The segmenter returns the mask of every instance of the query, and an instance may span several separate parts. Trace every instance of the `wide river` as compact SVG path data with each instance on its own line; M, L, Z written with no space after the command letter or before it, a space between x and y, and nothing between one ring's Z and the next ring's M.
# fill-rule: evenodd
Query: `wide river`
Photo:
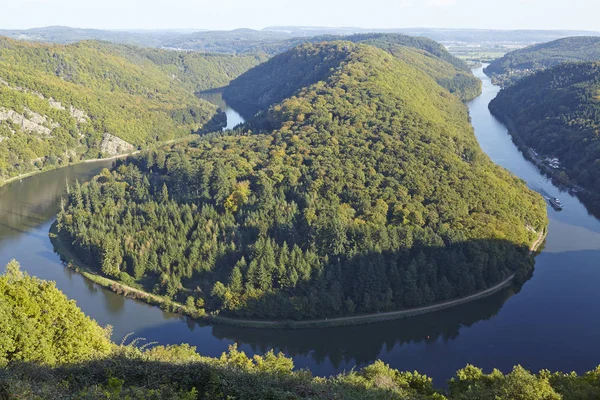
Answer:
M188 342L204 355L217 356L233 343L248 353L261 353L273 347L294 358L296 367L308 368L318 375L330 375L381 359L400 370L417 370L433 377L436 386L441 386L458 369L470 363L490 371L494 366L508 372L516 363L536 371L540 369L586 371L600 364L600 320L598 314L600 296L600 222L590 214L578 199L560 191L531 164L521 154L513 144L505 128L490 115L487 106L499 91L478 68L474 73L483 80L483 94L468 104L478 140L484 151L497 163L524 179L530 187L548 195L559 196L565 207L561 213L549 208L550 226L545 249L538 257L532 278L520 288L508 289L482 300L440 312L404 320L354 327L317 330L263 330L203 325L106 291L64 267L55 253L48 238L48 231L59 205L67 181L85 181L111 163L83 164L31 177L0 188L0 266L15 257L26 271L41 278L56 281L57 287L101 324L114 326L113 339L118 342L128 333L164 344Z

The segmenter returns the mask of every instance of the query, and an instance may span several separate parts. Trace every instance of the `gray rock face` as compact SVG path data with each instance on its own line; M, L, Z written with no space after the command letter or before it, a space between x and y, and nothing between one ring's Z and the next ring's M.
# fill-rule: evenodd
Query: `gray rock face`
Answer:
M61 110L65 110L65 108L62 104L61 102L57 101L52 98L48 99L50 106L56 109Z
M0 108L0 121L9 120L18 125L25 131L32 133L36 133L49 136L53 130L45 126L48 121L46 117L36 113L30 110L26 109L27 116L10 109ZM53 129L59 125L54 123L50 125Z
M71 104L70 108L70 112L72 117L76 119L77 123L83 123L87 122L88 117L85 111L74 108Z
M105 133L102 141L100 146L101 152L107 156L112 156L122 154L134 150L135 147L131 144L109 133Z

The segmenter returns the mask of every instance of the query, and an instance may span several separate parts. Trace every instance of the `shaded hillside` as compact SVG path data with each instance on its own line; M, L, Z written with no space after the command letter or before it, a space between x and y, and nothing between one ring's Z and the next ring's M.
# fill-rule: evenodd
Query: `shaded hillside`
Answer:
M429 39L393 34L365 34L345 37L342 39L358 43L365 43L382 49L429 74L443 87L456 94L463 100L470 100L481 93L481 82L469 70L468 66L462 61L448 53L440 44ZM283 76L274 76L267 65L262 65L250 71L234 81L225 89L224 94L229 99L253 104L264 107L269 105L293 94L295 90L304 86L302 82L321 79L323 74L327 74L327 66L337 61L326 59L321 62L313 59L313 63L321 63L316 69L308 65L306 70L299 70L296 65L296 61L292 59L284 61L281 57L279 62L285 62L292 71ZM329 36L320 36L301 40L304 42L317 43L327 40L337 40L341 37ZM251 98L253 90L261 93L261 97L257 100ZM297 43L300 39L294 39L286 43L282 49ZM277 98L272 98L270 91L278 93ZM294 55L288 52L286 58ZM267 86L269 91L263 90ZM283 68L278 70L283 73Z
M250 86L247 92L263 100L267 92L274 103L267 112L250 123L246 131L214 136L132 158L70 193L68 204L58 218L59 228L80 258L104 275L186 304L198 316L209 310L243 318L304 319L408 308L459 297L488 288L515 274L521 280L533 266L529 248L547 226L544 201L519 180L491 162L479 148L468 119L467 107L424 73L377 48L343 41L299 47L272 59L254 70L272 71L263 93Z
M195 97L194 91L222 86L261 60L253 57L219 56L149 50L98 42L83 42L71 45L32 44L0 38L0 165L0 180L39 169L47 169L88 158L119 154L203 130L217 129L221 122L215 106Z
M511 132L519 137L526 145L531 147L546 157L558 157L565 170L560 174L563 180L570 180L600 193L600 103L600 62L594 63L582 63L564 64L535 74L519 81L514 85L501 91L495 100L490 103L490 110L501 119L512 121L516 130Z
M495 83L505 86L512 84L518 80L535 72L544 69L553 67L565 62L592 61L600 60L600 37L582 36L565 38L546 43L542 43L508 53L503 57L492 62L485 70L486 74L492 77Z
M22 274L14 261L9 264L6 275L0 275L0 315L4 322L0 327L0 396L4 399L179 399L184 400L207 399L386 399L409 400L479 400L484 399L507 400L595 400L600 394L600 368L582 375L544 371L534 375L518 365L506 375L496 370L490 374L470 365L456 372L456 376L449 381L447 390L434 388L443 384L416 372L401 372L380 361L333 377L313 377L309 371L295 369L293 360L272 350L261 356L249 357L234 346L218 358L202 357L190 345L152 346L139 337L120 345L110 342L106 335L107 331L88 318L51 283L35 279Z

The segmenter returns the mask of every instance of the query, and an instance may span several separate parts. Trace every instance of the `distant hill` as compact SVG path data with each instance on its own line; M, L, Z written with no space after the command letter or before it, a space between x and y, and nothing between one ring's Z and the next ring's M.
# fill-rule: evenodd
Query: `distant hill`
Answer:
M0 37L0 159L0 182L8 178L40 169L51 168L86 159L119 154L203 130L215 130L222 121L214 105L196 98L193 92L227 85L229 81L260 62L260 58L223 55L191 54L89 41L69 45L33 44Z
M565 62L588 61L593 61L600 60L600 37L584 36L579 37L570 37L557 40L532 46L509 53L503 57L492 62L484 71L492 77L494 81L504 86L512 84L518 80L535 72L544 69L552 67Z
M289 39L328 35L341 36L370 33L392 33L424 37L440 42L485 43L528 44L546 42L569 36L596 36L600 33L591 31L547 30L511 30L416 28L376 29L353 27L323 27L277 26L268 27L262 30L238 29L230 31L182 30L125 30L121 31L77 28L58 26L50 26L23 30L0 30L0 35L23 40L62 43L71 43L83 40L102 40L125 44L132 44L150 47L173 47L188 50L196 50L226 52L249 52L248 48Z
M47 42L64 44L68 44L86 40L97 40L123 44L130 44L149 47L162 47L165 40L185 34L187 32L177 31L120 31L76 28L60 26L50 26L23 30L12 30L0 29L0 36L5 36L15 39L33 42Z
M573 63L563 64L522 79L500 92L497 98L490 103L490 110L501 119L512 122L515 126L511 133L517 136L526 144L544 156L558 157L567 175L562 177L600 193L600 61L592 63Z

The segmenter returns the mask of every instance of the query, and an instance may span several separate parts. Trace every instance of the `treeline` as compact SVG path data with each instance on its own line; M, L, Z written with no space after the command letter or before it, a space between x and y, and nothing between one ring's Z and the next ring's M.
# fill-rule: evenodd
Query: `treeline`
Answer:
M218 129L223 122L214 105L196 98L194 91L219 87L259 62L260 58L196 54L143 49L97 42L84 42L72 45L31 44L0 38L0 180L39 169L51 168L89 158L95 158L120 152L124 149L144 148L154 143L173 139L197 132ZM125 141L111 147L108 134Z
M511 132L523 140L526 145L531 147L546 157L558 157L564 169L558 171L558 178L566 182L577 183L597 193L600 192L600 117L600 107L598 103L598 94L600 90L600 62L564 64L528 77L501 91L495 100L490 103L490 110L500 118L508 118L515 124L516 132Z
M526 48L513 51L498 59L493 61L485 70L486 74L492 77L493 83L505 86L512 85L520 79L541 70L557 66L562 63L586 61L596 61L600 60L600 37L581 36L558 39L554 41L534 45Z
M303 46L269 61L263 71L271 76L293 76L298 70L324 71L300 83L306 87L249 123L243 130L226 135L219 134L135 157L96 177L88 184L72 187L58 219L59 227L79 256L107 276L184 303L202 313L206 311L244 317L287 319L317 318L414 307L470 294L491 287L515 273L522 279L534 265L528 249L547 225L544 202L518 179L491 163L479 148L469 124L466 107L419 70L374 47L343 42ZM272 78L271 85L279 89L281 80ZM265 92L253 91L257 99L262 99ZM281 96L268 86L262 90Z
M39 398L44 399L72 398L85 399L218 399L229 398L252 399L308 399L313 398L342 399L503 400L591 400L600 397L600 367L581 376L574 373L553 373L544 370L534 375L518 365L508 375L496 370L489 374L468 364L449 381L447 390L435 389L432 379L415 372L401 372L380 361L363 368L331 377L313 377L308 370L295 370L293 360L271 351L262 356L249 357L234 346L218 358L202 357L190 345L156 346L148 345L145 339L124 340L119 346L108 339L108 331L87 317L52 284L21 273L17 261L11 261L4 275L0 275L0 316L3 322L0 326L0 396L4 399Z

